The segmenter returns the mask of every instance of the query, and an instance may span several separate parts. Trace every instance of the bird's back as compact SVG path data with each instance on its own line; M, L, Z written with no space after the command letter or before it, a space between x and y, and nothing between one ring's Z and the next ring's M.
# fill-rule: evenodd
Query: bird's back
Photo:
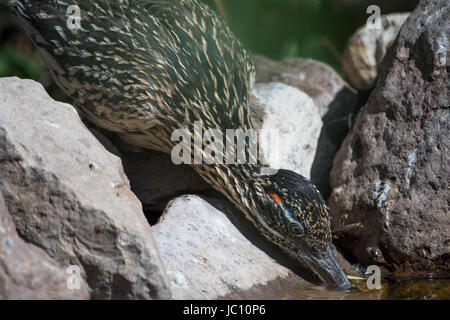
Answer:
M246 52L222 21L207 7L196 0L103 0L99 1L51 0L10 0L10 4L21 19L31 37L38 47L49 71L59 86L74 99L79 109L92 121L102 127L119 132L142 132L157 124L170 131L176 128L190 128L195 121L202 121L204 127L223 129L248 126L247 102L249 89L254 73L252 64ZM75 25L79 7L79 28Z

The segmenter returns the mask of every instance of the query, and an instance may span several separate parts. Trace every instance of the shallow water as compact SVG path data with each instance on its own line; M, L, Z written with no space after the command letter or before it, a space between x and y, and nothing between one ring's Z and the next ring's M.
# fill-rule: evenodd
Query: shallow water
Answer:
M221 299L284 300L387 300L391 299L410 300L431 300L435 299L446 300L450 300L450 279L395 281L381 280L381 289L368 289L366 282L362 277L361 280L351 280L353 288L347 291L333 290L328 289L323 286L313 284L297 278L291 275L289 280L278 278L270 281L264 285L257 285L245 291L235 290L230 286L231 293Z
M418 299L423 300L446 299L446 300L450 299L450 279L438 279L436 280L422 280L398 282L392 283L386 282L383 286L383 299Z
M382 288L378 290L374 289L368 289L365 280L352 280L351 282L355 289L345 292L331 291L324 288L312 285L299 288L293 292L289 292L285 299L339 299L346 300L350 299L361 300L411 299L418 300L450 299L450 279L439 279L437 280L420 280L395 282L382 280L381 285Z

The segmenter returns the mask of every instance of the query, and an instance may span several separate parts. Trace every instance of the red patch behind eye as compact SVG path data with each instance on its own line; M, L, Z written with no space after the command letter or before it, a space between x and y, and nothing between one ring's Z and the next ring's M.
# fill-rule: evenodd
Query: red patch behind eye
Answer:
M283 202L281 198L274 192L269 190L268 192L267 190L267 194L272 197L275 201L276 202L279 204L281 204Z

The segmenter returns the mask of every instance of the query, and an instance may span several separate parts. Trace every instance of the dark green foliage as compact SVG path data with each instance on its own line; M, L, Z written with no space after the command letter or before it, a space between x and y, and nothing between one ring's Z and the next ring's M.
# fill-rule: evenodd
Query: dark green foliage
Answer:
M249 51L267 56L274 59L280 59L286 57L307 57L323 61L333 66L338 72L342 71L338 56L342 51L349 36L361 25L365 22L368 16L365 11L365 4L351 7L342 8L338 6L339 1L325 0L202 0L217 11L216 3L221 2L223 7L227 22L235 34ZM8 76L15 75L42 81L44 77L44 67L35 51L23 53L22 43L27 40L9 12L4 6L0 4L0 76ZM389 1L375 1L380 7L383 14L395 11L412 10L416 1L412 0L394 9Z

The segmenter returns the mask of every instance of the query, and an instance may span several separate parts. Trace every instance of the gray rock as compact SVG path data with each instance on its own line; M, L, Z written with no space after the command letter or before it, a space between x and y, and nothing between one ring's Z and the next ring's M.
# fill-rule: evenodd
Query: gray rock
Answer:
M449 209L450 189L449 185L450 177L449 149L450 145L450 84L449 80L450 52L449 36L450 32L450 5L448 1L423 1L404 24L394 45L384 60L377 85L371 95L367 104L358 116L352 132L345 140L335 159L331 180L333 191L330 201L334 229L341 229L348 225L360 223L363 227L340 234L339 244L352 253L363 264L382 264L392 271L413 276L428 276L429 272L448 276L450 269L448 259L450 252L450 218Z
M202 198L190 195L178 198L170 202L159 222L153 228L154 236L169 277L172 291L176 299L274 299L339 298L343 296L342 292L327 291L323 288L305 281L302 277L314 282L318 280L309 271L304 269L281 252L280 248L267 241L239 211L226 201L215 198Z
M346 109L348 114L356 104L356 91L347 83L342 78L333 68L324 63L310 59L296 58L288 58L281 61L274 61L259 55L252 56L256 71L255 83L261 83L280 82L297 88L311 97L314 101L319 110L321 117L323 117L331 110L337 109L339 110Z
M274 61L262 56L254 55L253 59L256 70L256 83L264 83L276 81L295 87L309 95L314 101L322 118L323 124L315 152L315 156L310 169L310 176L312 183L316 185L324 197L328 198L331 191L329 180L329 174L331 170L334 157L348 131L351 117L357 112L357 93L349 84L345 82L335 70L326 64L311 59L289 58L282 61ZM307 136L306 132L299 131L300 137ZM303 118L296 123L301 128Z
M280 83L269 83L267 84L256 84L252 89L250 99L251 118L253 127L265 130L275 130L278 137L278 148L271 149L268 143L264 144L260 135L259 145L262 151L263 157L271 167L278 169L287 169L292 170L309 178L312 164L316 153L317 144L322 126L322 121L313 100L307 95L296 88Z
M342 57L342 62L343 68L352 85L359 89L368 89L372 87L377 76L379 68L387 51L391 46L396 38L401 27L408 17L410 13L395 13L397 14L381 15L381 29L371 29L366 25L358 29L354 35L350 39L347 44Z
M43 250L31 244L24 242L18 235L9 213L4 203L3 197L0 191L0 300L16 299L89 299L90 296L87 284L82 278L74 279L75 281L79 280L79 284L72 282L69 273L53 259L48 256ZM70 287L72 283L75 287Z
M167 280L153 238L150 227L143 214L141 204L130 190L128 181L123 171L120 159L106 151L81 122L74 108L70 105L56 102L50 98L40 84L30 80L21 80L17 78L1 78L0 83L0 185L5 201L19 234L24 240L41 248L61 265L78 265L91 290L92 299L114 298L121 299L154 299L171 297Z

